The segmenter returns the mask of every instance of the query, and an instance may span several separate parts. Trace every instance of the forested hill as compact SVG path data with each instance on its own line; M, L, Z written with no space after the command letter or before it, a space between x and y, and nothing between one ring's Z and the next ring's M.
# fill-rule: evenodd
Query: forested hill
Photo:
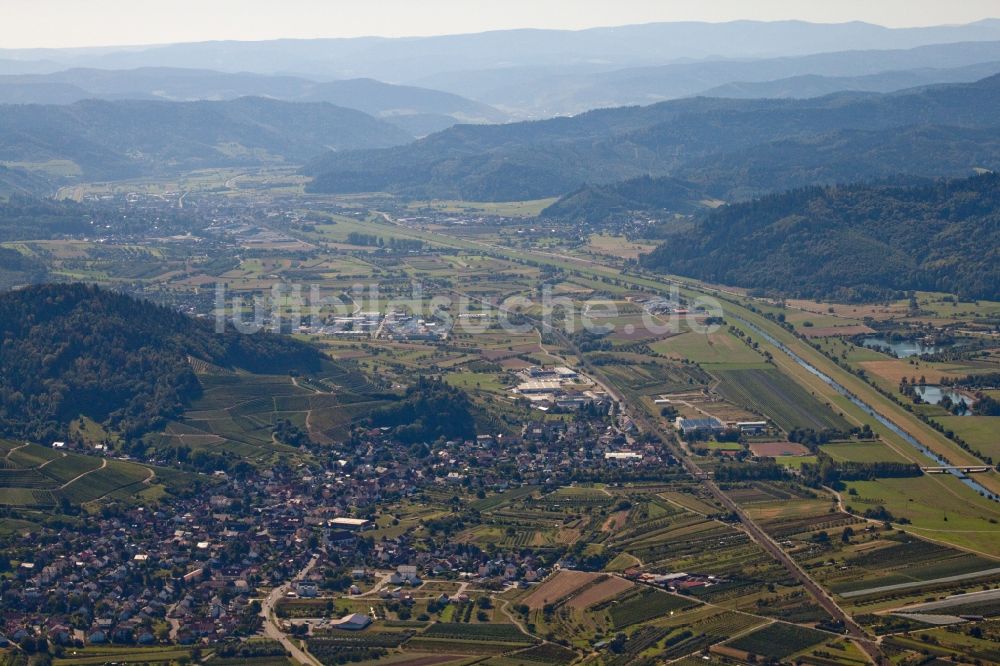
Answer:
M416 384L410 386L402 400L373 412L369 420L372 425L382 427L396 427L395 435L400 441L411 444L439 439L470 438L475 436L475 428L472 403L464 392L441 381L421 377Z
M139 434L159 425L200 392L199 382L189 363L189 356L224 367L259 372L315 371L322 365L322 355L309 346L284 337L263 333L247 336L231 330L218 335L212 323L196 320L173 310L113 292L79 284L34 286L0 295L0 434L44 441L63 436L68 423L82 414L128 434Z
M795 186L843 182L846 173L852 181L898 173L927 176L965 176L974 167L1000 168L1000 122L995 111L1000 105L1000 75L974 83L931 87L890 94L843 94L809 100L742 100L701 98L670 101L650 106L599 110L568 118L493 126L458 126L405 146L382 150L345 152L328 155L309 164L304 172L315 177L310 189L322 192L390 191L414 196L479 200L518 200L564 195L584 183L605 184L645 175L670 176L692 182L715 199L732 200Z
M707 207L706 196L691 183L668 177L655 178L645 176L613 184L584 186L563 197L542 211L541 216L582 223L597 224L616 221L626 221L638 214L657 216L679 213L692 214Z
M992 174L915 186L886 186L864 185L802 189L721 208L706 215L692 228L678 231L642 261L649 268L719 283L805 296L831 296L854 299L879 297L896 290L937 290L974 298L1000 299L1000 175Z
M71 162L86 179L119 178L182 169L281 162L300 164L328 150L388 147L408 142L413 137L395 126L364 113L326 103L293 103L250 97L221 102L104 101L87 100L70 105L0 105L0 162L39 164L54 161Z

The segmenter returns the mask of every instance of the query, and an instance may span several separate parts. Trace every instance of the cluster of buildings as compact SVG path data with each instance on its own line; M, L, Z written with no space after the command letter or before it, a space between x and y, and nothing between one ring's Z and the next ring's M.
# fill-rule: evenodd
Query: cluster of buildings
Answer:
M399 340L426 341L442 341L448 338L449 330L443 323L431 318L427 318L396 310L390 310L385 316L376 333L375 337Z
M565 366L549 367L531 366L518 372L519 383L511 389L512 393L529 401L533 407L545 411L555 407L566 409L578 408L588 405L601 405L610 403L609 395L587 376Z
M698 574L681 572L660 574L642 572L637 569L631 569L624 572L625 577L648 584L658 586L676 593L688 592L727 582L725 579L708 574Z
M206 501L178 501L179 513L134 508L124 512L85 518L86 525L32 540L30 550L11 552L20 559L0 598L0 633L19 643L25 636L44 638L56 645L119 643L144 645L168 641L186 643L248 635L256 631L258 622L252 601L258 586L283 577L296 564L282 556L294 552L295 529L280 518L265 526L255 524L252 515L227 513L215 497Z
M347 315L331 317L317 332L321 335L360 338L371 338L379 328L383 318L378 311L364 311Z
M95 514L80 514L73 524L0 539L0 574L8 561L9 573L0 587L0 634L18 642L26 637L45 638L56 644L206 644L253 635L261 629L260 600L275 587L296 579L292 589L301 597L362 593L355 572L392 570L386 593L399 595L428 578L467 579L491 590L538 581L552 565L526 549L488 552L450 537L473 524L444 520L426 525L421 537L408 530L396 536L377 536L376 528L391 523L393 506L428 493L481 496L525 484L563 483L615 474L651 474L672 462L657 444L632 442L620 420L601 412L582 411L570 419L544 419L527 423L520 432L426 444L426 455L416 456L385 428L357 429L349 440L329 448L329 454L311 462L279 463L242 474L214 473L153 508L113 503ZM568 368L530 368L523 381L556 382L563 388L594 385ZM321 562L306 576L297 578L314 556Z
M744 421L724 422L715 417L693 418L677 417L674 422L675 428L681 432L685 437L708 436L715 436L730 432L737 432L743 435L756 435L766 432L769 426L768 421Z

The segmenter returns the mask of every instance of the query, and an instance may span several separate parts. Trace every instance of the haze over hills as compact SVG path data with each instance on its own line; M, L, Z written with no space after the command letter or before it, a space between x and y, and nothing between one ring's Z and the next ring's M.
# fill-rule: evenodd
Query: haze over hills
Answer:
M685 58L753 58L801 55L835 51L873 49L905 49L923 45L967 41L1000 40L1000 20L990 19L965 25L916 28L891 28L860 22L825 24L792 21L671 22L596 28L578 31L521 29L429 37L280 40L252 42L225 41L145 46L62 49L0 49L0 60L18 61L38 72L39 62L52 63L53 71L70 67L121 69L151 66L208 68L231 72L288 73L335 78L371 77L394 82L412 81L447 71L499 68L538 67L597 64L611 69L641 64L658 64Z
M0 74L37 76L71 69L140 70L124 77L125 81L141 78L143 73L165 76L170 69L215 70L233 75L230 80L201 81L202 91L188 89L192 80L178 81L174 72L162 85L149 80L130 87L94 82L94 73L80 73L84 81L75 81L72 74L24 82L6 92L33 101L32 96L51 95L62 104L80 94L66 83L100 96L161 94L174 99L204 98L203 89L308 101L327 101L379 115L404 107L414 114L444 114L464 121L502 120L495 110L450 98L426 99L429 93L398 89L408 103L364 102L367 94L377 99L388 91L345 90L346 80L364 78L449 92L527 119L576 113L599 107L644 104L696 94L731 82L759 82L805 75L858 76L900 70L959 67L1000 61L1000 20L987 20L963 26L893 29L862 23L816 24L797 21L708 23L658 23L576 31L518 30L418 38L372 38L222 42L80 49L25 49L0 51ZM302 78L343 84L328 89L302 82ZM913 85L904 78L896 87L884 83L878 90L891 90ZM415 128L440 129L443 123L426 120ZM279 79L264 82L251 74L281 75ZM921 82L928 83L962 80L953 75ZM48 90L24 83L63 83Z
M68 104L86 99L129 99L169 101L228 100L246 96L264 97L293 102L326 102L386 119L414 134L421 135L447 128L457 122L501 122L507 118L504 114L486 105L449 93L409 86L392 85L369 79L359 79L321 82L299 77L217 72L209 70L148 67L131 70L74 69L43 75L13 75L0 77L0 103Z
M854 180L898 172L923 175L966 175L975 167L993 168L998 164L996 107L1000 100L1000 75L974 83L933 87L891 94L844 94L809 100L733 100L701 98L674 101L648 106L594 111L571 118L496 126L459 126L405 146L379 151L356 151L321 157L306 167L305 173L316 176L311 188L321 192L390 191L422 197L465 198L471 200L509 200L561 195L585 183L605 183L646 175L670 175L700 184L706 193L726 201L753 193L810 184ZM903 140L907 132L922 137L918 142Z
M1000 72L1000 60L946 69L931 67L889 71L857 76L827 76L815 74L808 74L767 81L735 81L701 92L699 96L749 99L758 98L803 98L818 97L846 91L861 92L891 92L935 84L973 82Z
M728 96L714 92L718 86L736 82L765 82L799 76L854 77L881 74L886 77L875 91L891 92L915 85L954 82L968 82L1000 72L1000 41L939 44L899 50L855 50L761 59L708 59L701 61L650 65L593 72L557 72L536 76L532 72L520 70L495 74L493 79L481 72L454 75L459 79L450 82L446 77L425 79L422 84L446 90L462 90L464 94L507 110L516 110L531 117L572 114L596 108L638 104L643 105L695 95ZM914 82L904 72L923 69L922 79ZM947 72L934 70L963 68L973 65L982 67L966 72ZM855 89L847 81L845 86L828 90L832 92ZM785 96L798 97L816 96L803 91Z
M9 197L14 194L38 193L46 191L49 185L48 181L44 176L23 168L11 168L0 164L0 197Z
M342 149L389 146L408 142L413 136L394 126L361 112L324 103L291 103L259 98L244 98L221 102L104 101L90 100L67 105L0 105L0 162L19 164L42 164L56 160L70 161L85 179L118 178L211 166L291 162L295 165L328 149Z

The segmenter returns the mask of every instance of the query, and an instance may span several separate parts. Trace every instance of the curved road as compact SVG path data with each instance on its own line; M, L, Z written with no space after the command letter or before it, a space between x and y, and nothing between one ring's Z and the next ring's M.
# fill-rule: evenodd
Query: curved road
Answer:
M304 568L290 581L273 589L267 597L262 600L262 606L260 614L263 618L263 632L266 637L279 641L298 663L310 666L323 666L319 661L307 652L301 649L281 628L278 620L274 613L274 606L285 594L293 583L301 580L308 574L318 561L318 556L313 556Z
M627 411L639 430L659 435L672 454L679 459L690 475L697 480L724 506L737 517L746 533L785 567L788 571L833 618L843 623L850 638L874 664L886 663L878 644L847 614L821 586L817 583L758 525L702 470L679 447L672 445L673 437L657 421L653 420L641 405L630 405L619 391L614 390L612 382L582 354L573 342L555 327L549 327L547 331L554 334L565 348L572 350L580 360L580 364L588 374L607 389L609 394ZM480 243L504 253L511 253L511 248ZM540 327L545 324L536 318L521 313L523 317ZM391 224L400 225L382 212L383 217ZM548 254L547 253L529 253L524 254Z
M641 406L637 406L630 415L640 430L657 434L671 451L682 463L690 475L696 479L721 503L738 518L745 532L766 551L782 564L832 618L843 623L851 639L876 664L884 663L884 659L878 645L834 600L821 586L817 583L734 501L702 470L680 449L671 445L672 434L665 431ZM555 331L562 343L575 350L585 370L604 385L609 385L610 381L578 351L568 338ZM625 406L624 396L613 394Z

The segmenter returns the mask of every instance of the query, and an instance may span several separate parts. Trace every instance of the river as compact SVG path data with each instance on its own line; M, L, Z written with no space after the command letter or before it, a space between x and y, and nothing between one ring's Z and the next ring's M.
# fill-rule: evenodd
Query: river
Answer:
M918 440L870 405L857 397L836 381L809 363L782 343L755 324L735 315L730 315L742 322L779 349L808 371L820 379L867 413L933 462L935 466L948 466L952 464L922 444ZM971 489L995 501L1000 501L994 493L958 470L950 470L950 473Z

